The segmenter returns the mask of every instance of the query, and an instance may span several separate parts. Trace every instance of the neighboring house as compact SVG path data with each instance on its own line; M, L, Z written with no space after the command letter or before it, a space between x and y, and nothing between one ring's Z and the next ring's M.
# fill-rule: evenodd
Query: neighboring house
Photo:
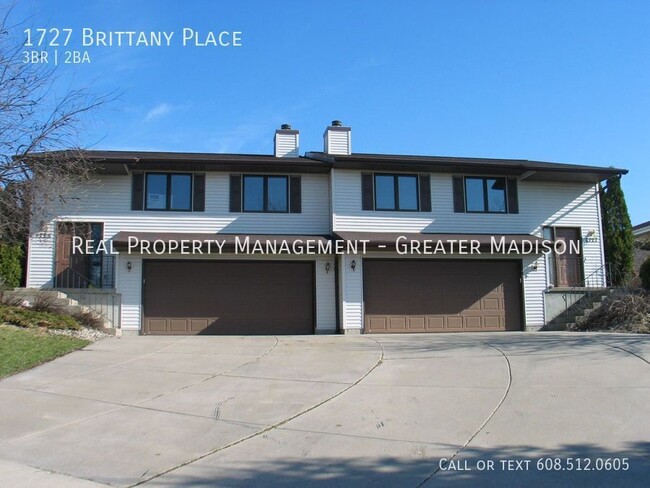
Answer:
M97 165L96 181L87 183L66 206L36 225L29 244L27 287L121 295L120 331L150 334L279 334L537 330L553 317L545 316L545 293L560 288L606 285L597 183L627 170L532 161L351 153L351 130L335 121L324 133L324 150L299 156L299 133L286 126L276 131L274 155L212 154L153 152L87 151L87 159ZM579 250L563 254L488 251L491 234L514 247L546 240L580 243ZM298 246L290 254L237 253L237 242L246 239L278 241ZM81 256L70 253L74 235L96 243L101 236L121 252L117 257L103 252ZM458 240L477 243L480 254L452 248ZM137 240L154 244L127 255L127 248ZM194 253L169 252L169 247L179 246L190 241ZM443 244L436 254L417 254L428 246ZM324 251L331 242L342 245L338 253ZM310 241L321 253L296 252L306 250ZM365 242L367 253L353 250Z
M638 274L642 264L650 255L650 221L647 221L632 228L633 235L636 242L634 253L634 268L636 273Z
M650 220L641 224L637 225L632 228L633 235L636 240L650 240Z

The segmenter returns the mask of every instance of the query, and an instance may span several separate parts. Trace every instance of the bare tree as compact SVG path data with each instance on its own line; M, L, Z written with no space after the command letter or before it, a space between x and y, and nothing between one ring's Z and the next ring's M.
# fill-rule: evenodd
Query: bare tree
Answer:
M69 88L62 94L56 92L56 68L46 64L23 62L24 40L16 35L22 35L22 25L10 23L13 6L0 7L0 240L23 241L29 233L30 223L37 222L46 216L49 209L66 200L73 191L75 183L90 178L92 169L78 143L79 130L85 117L115 98L115 93L102 96L91 95L84 89Z

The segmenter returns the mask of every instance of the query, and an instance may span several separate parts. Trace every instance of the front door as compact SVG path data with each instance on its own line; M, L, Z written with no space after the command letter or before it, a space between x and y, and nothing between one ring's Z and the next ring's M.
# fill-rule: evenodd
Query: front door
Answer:
M73 253L73 236L79 236L86 240L91 239L91 224L87 223L60 222L57 227L56 254L56 279L55 286L59 288L84 288L88 286L89 281L90 255L83 253Z
M562 254L555 254L556 278L556 286L561 287L567 287L580 286L582 282L582 265L581 242L581 233L579 228L563 228L559 227L554 229L556 241L564 241L566 245L566 252Z

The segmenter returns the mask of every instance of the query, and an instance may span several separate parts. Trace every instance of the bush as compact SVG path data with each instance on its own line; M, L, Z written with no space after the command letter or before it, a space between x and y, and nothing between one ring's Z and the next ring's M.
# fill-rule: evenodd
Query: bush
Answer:
M82 311L73 314L72 316L76 321L85 326L91 328L97 329L101 329L105 327L104 321L100 314L90 310Z
M81 325L72 317L68 315L57 314L49 312L37 311L16 306L0 306L0 323L6 323L26 328L37 327L43 327L51 329L80 329Z
M601 306L589 315L584 322L576 324L573 330L585 330L598 331L621 332L650 333L650 293L640 289L635 291L618 291L605 297Z
M641 280L642 285L646 290L650 290L650 255L642 264L639 271L639 276Z
M59 313L63 312L62 308L56 303L56 298L51 296L43 295L38 295L31 306L31 310L39 312Z
M12 244L0 243L0 279L3 283L3 286L7 288L14 288L20 286L22 275L22 264L23 250L21 244Z

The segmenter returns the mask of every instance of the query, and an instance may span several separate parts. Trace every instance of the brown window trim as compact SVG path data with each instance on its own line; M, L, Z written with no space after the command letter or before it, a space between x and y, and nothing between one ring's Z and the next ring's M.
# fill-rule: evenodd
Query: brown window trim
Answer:
M241 183L242 187L241 196L242 201L241 210L242 213L262 213L281 214L290 213L289 175L283 175L253 174L243 174ZM284 178L286 182L286 210L268 210L268 178ZM263 210L248 210L245 208L246 178L250 178L253 177L263 178Z
M372 173L373 195L373 210L379 212L407 212L414 213L421 212L420 199L420 174L400 173ZM403 209L399 208L399 189L398 178L399 176L407 177L411 177L415 179L416 187L416 209ZM377 192L376 177L378 176L385 176L393 178L393 185L395 208L377 208Z
M144 198L143 211L161 212L193 212L194 181L194 173L166 172L146 172L144 175ZM166 202L166 208L154 209L156 208L148 208L147 204L148 188L148 175L167 175ZM176 209L170 208L171 196L171 176L190 176L190 189L189 193L190 201L189 209Z
M507 177L495 176L464 176L463 178L465 213L478 214L501 214L501 215L510 213L508 208L507 181ZM489 206L487 186L487 179L503 180L504 190L504 198L505 206L503 211L488 210ZM485 210L469 210L468 207L467 193L468 189L467 184L467 179L471 179L482 180L483 186L483 201Z

